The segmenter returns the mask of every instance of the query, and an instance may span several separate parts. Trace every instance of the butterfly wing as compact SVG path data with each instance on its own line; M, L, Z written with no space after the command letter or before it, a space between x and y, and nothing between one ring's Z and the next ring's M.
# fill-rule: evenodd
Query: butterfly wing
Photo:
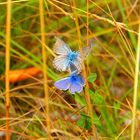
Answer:
M67 60L67 56L63 55L58 55L60 56L56 56L53 61L53 65L57 70L62 71L66 71L69 64L69 61Z
M83 54L83 58L86 59L86 58L89 54L91 51L93 47L94 42L93 39L90 39L89 42L89 46L83 47L82 50ZM81 56L82 56L82 55L81 54Z
M83 56L83 60L85 60L87 56L88 56L91 51L92 47L90 46L85 46L87 47L83 47L81 51L79 51L79 54L82 59ZM83 53L83 54L82 55L82 53Z
M61 90L65 90L69 89L69 88L71 84L70 78L68 77L63 79L62 79L56 82L55 81L55 85L54 83L55 87Z
M67 55L70 51L71 53L71 50L65 42L59 38L56 38L56 40L53 50L54 48L54 52L59 55Z
M85 85L85 81L83 76L80 74L79 73L79 78L78 82L83 86Z
M77 58L73 63L74 64L78 71L78 73L81 72L82 68L82 60L80 55L78 55Z
M70 73L73 74L73 73L77 73L78 71L77 67L71 62L69 62Z
M70 89L70 93L74 94L76 92L80 93L83 89L83 87L80 83L74 82L75 83L71 83L70 87L69 91Z

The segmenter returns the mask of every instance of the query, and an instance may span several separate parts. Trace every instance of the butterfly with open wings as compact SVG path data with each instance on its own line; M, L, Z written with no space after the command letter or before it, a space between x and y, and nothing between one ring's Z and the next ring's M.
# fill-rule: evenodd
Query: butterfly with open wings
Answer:
M70 62L70 76L67 77L57 81L58 82L54 82L56 83L54 84L57 89L64 90L68 90L69 88L70 93L73 94L76 92L78 93L82 92L83 88L85 85L84 77L79 73L78 74L78 70L73 63Z
M73 63L76 67L78 70L78 72L81 72L82 68L82 56L84 61L85 60L87 56L90 52L91 50L91 46L83 47L81 52L79 51L76 52L71 50L67 44L62 40L59 37L58 39L57 37L56 42L54 46L54 51L56 54L56 56L53 61L53 64L56 69L60 71L67 71L70 66L70 63ZM83 52L83 55L80 53Z

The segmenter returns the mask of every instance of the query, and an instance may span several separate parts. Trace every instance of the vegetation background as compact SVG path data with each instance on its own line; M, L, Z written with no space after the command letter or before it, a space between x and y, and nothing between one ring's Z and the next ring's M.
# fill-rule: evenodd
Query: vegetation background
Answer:
M49 139L62 140L91 140L95 139L108 140L138 140L140 137L140 104L135 104L140 102L140 94L138 94L140 82L138 78L140 74L139 67L139 57L140 37L139 33L140 15L140 0L86 0L25 0L0 0L0 139L15 140L45 140ZM68 75L68 73L61 73L55 70L52 64L55 55L53 51L53 46L55 42L55 37L61 37L73 50L77 50L82 47L87 45L88 40L93 39L93 48L86 61L86 74L84 73L87 83L84 91L79 94L71 95L68 91L64 92L59 90L54 87L54 82ZM21 73L27 78L15 77Z

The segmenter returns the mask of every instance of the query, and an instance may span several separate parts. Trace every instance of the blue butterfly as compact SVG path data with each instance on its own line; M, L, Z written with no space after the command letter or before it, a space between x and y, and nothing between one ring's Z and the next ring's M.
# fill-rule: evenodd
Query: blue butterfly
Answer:
M67 71L70 66L70 63L73 63L76 67L78 70L78 72L81 72L82 66L82 56L84 60L85 58L86 60L86 57L89 53L91 51L91 47L90 46L88 47L83 47L82 49L83 55L81 55L80 51L74 52L76 51L72 51L64 41L58 38L57 37L56 42L54 46L54 51L57 55L54 60L53 63L54 66L57 70L62 71Z
M61 90L68 90L69 88L70 93L74 94L76 92L80 93L83 89L83 88L85 85L84 77L79 73L78 72L78 71L74 64L72 63L70 63L70 70L71 72L70 76L60 80L56 82L55 81L55 85L54 83L55 87Z

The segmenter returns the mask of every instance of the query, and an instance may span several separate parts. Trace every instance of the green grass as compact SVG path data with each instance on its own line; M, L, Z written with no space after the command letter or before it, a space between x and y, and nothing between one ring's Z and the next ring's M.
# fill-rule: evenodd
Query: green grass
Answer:
M89 32L88 39L93 39L93 48L87 59L87 64L88 73L87 77L89 86L89 92L92 108L92 119L88 114L87 116L86 108L90 110L87 101L85 97L87 90L79 94L71 95L68 90L64 92L56 89L54 86L54 82L65 77L70 73L66 72L58 72L53 66L52 62L55 56L53 50L53 46L55 42L55 37L60 37L74 50L79 50L79 44L86 47L87 35L86 27L87 15L86 0L75 0L76 4L75 8L73 1L61 0L63 1L53 0L44 0L45 36L45 47L47 58L46 64L48 69L46 73L48 77L49 97L49 104L51 135L52 139L69 140L73 139L80 140L85 139L85 140L93 138L93 132L90 125L94 123L97 137L103 140L138 140L140 136L140 127L139 123L140 107L136 102L140 102L139 86L139 66L140 60L136 60L136 55L138 51L138 28L140 23L139 18L139 11L140 3L135 3L138 1L123 0L108 0L104 1L96 0L97 1L88 0L89 4L89 14L88 18L89 22ZM46 110L45 95L43 90L44 86L42 73L41 75L36 75L36 80L31 78L24 81L18 82L10 85L10 100L9 129L11 140L42 139L48 139L46 119ZM23 0L13 1L12 2L11 22L10 55L10 69L14 70L26 68L34 66L40 68L43 73L42 49L40 26L39 1L33 0L21 1ZM5 21L7 14L6 8L7 4L5 1L1 0L0 3L1 14L0 19L0 111L0 132L5 132L6 128L5 86L6 84L3 78L5 75L6 35L5 31L7 27ZM132 126L132 114L135 119ZM134 90L134 80L135 82L135 93ZM80 34L76 33L79 29ZM75 19L77 16L77 22Z

